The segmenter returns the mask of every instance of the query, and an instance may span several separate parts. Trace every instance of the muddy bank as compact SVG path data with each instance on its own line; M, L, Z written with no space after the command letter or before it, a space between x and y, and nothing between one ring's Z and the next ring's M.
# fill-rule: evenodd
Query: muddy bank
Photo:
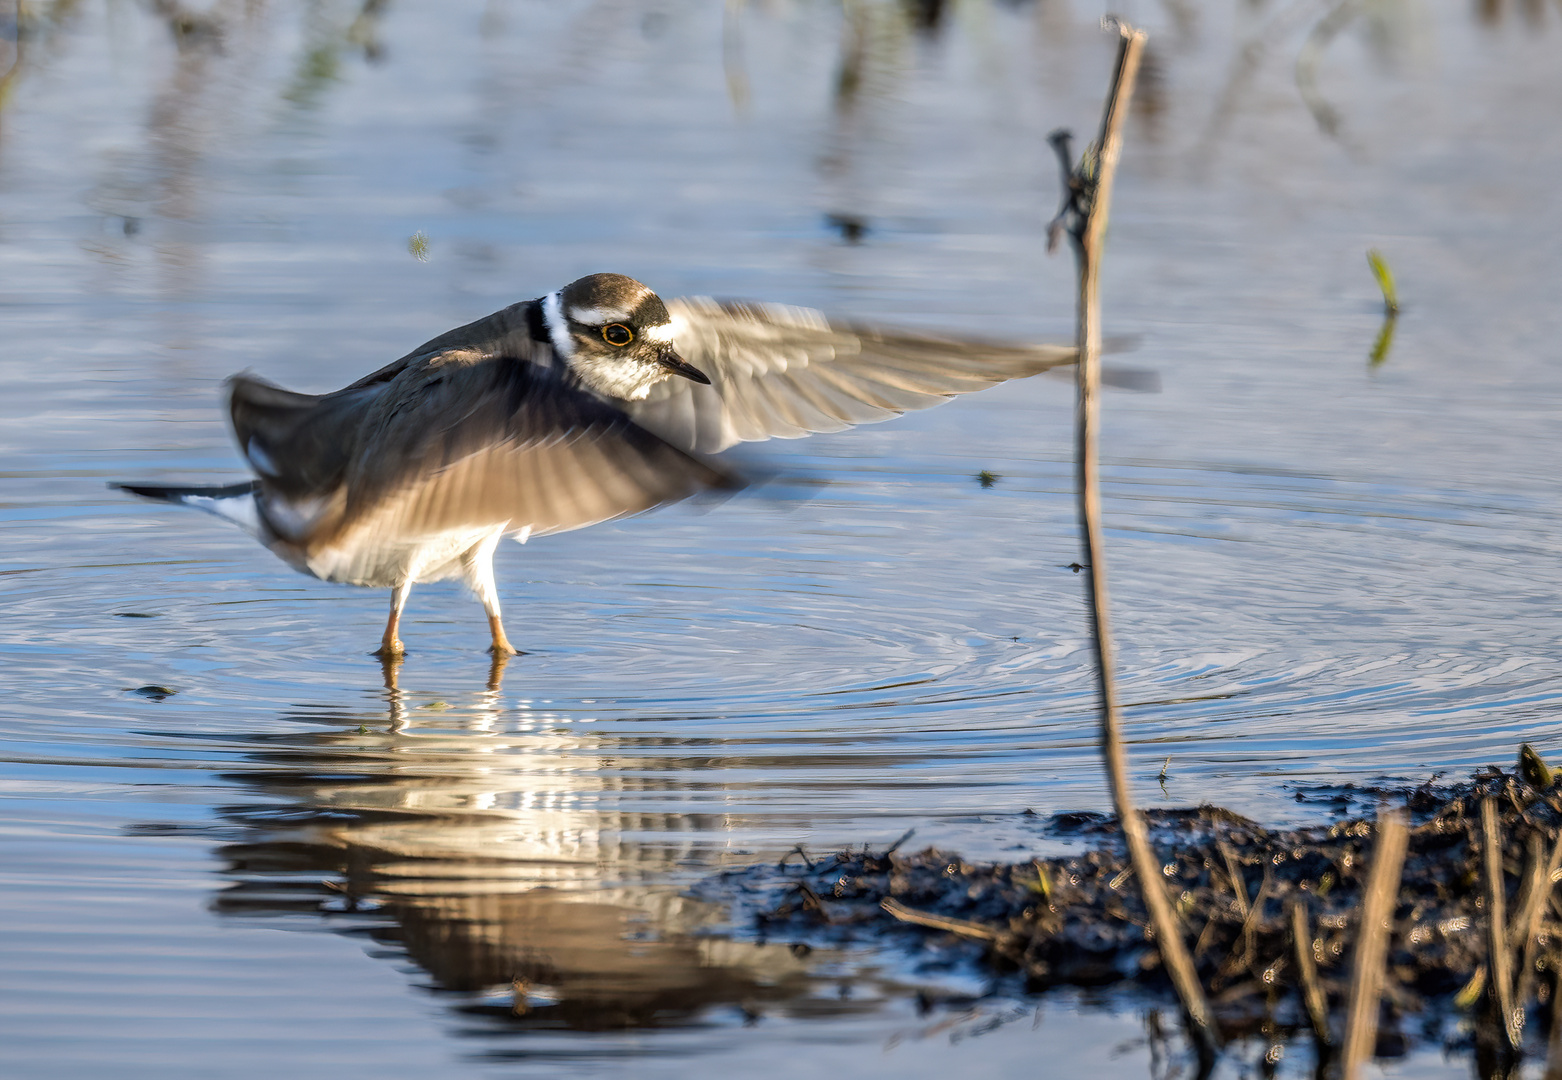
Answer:
M1297 799L1316 802L1329 820L1305 828L1272 830L1218 807L1149 812L1153 838L1205 991L1224 1037L1314 1038L1326 1058L1340 1038L1362 900L1378 821L1328 810L1353 803L1403 809L1412 827L1392 922L1376 1052L1392 1057L1419 1041L1474 1051L1480 1076L1516 1059L1499 1013L1491 973L1481 806L1493 800L1501 851L1506 994L1521 1014L1513 1023L1522 1049L1540 1052L1562 963L1562 918L1553 898L1562 846L1562 797L1544 766L1512 773L1493 768L1455 784L1307 789ZM700 897L724 900L762 939L893 945L934 966L962 966L991 973L995 990L1041 993L1058 986L1127 985L1154 1003L1175 1004L1120 837L1109 816L1066 812L1047 821L1048 835L1080 845L1077 854L1001 865L974 865L947 851L851 850L816 858L800 850L781 863L728 872L701 884Z

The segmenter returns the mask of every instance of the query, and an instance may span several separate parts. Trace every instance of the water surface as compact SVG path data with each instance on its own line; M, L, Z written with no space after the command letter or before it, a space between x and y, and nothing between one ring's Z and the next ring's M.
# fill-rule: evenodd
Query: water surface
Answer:
M220 419L221 379L246 367L298 390L332 390L444 329L599 269L633 274L664 293L760 297L885 322L1020 339L1070 338L1072 267L1043 249L1057 192L1046 132L1093 128L1112 53L1093 9L966 0L921 32L891 3L668 3L222 4L176 21L124 4L32 11L0 122L0 591L0 796L0 1022L6 1075L500 1075L790 1074L845 1064L864 1074L942 1075L979 1053L986 1075L1148 1075L1153 1061L1134 1003L1087 995L917 1015L910 991L977 992L969 974L921 969L889 954L809 954L738 932L682 889L716 868L902 835L985 858L1016 858L1050 843L1022 812L1104 807L1073 520L1069 384L1043 377L891 423L750 452L780 482L712 508L684 507L502 550L497 565L512 640L528 654L491 671L479 607L452 584L414 589L393 680L372 656L387 598L304 579L216 520L118 496L107 479L226 481L243 472ZM1562 130L1556 10L1372 5L1320 55L1312 96L1336 129L1323 131L1293 75L1323 6L1128 9L1154 39L1119 183L1104 284L1108 332L1133 348L1113 361L1160 372L1162 393L1110 395L1103 446L1114 608L1139 797L1148 804L1217 801L1270 822L1299 821L1296 785L1385 775L1418 779L1511 758L1520 739L1558 755L1559 429ZM1382 310L1364 253L1377 247L1395 268L1406 307L1385 362L1369 364ZM1431 1049L1391 1070L1465 1074Z

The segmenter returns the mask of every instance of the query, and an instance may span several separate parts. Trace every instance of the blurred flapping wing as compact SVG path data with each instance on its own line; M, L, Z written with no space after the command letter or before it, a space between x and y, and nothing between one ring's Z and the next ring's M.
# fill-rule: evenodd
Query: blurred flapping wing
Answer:
M376 527L404 535L425 535L508 522L507 531L529 530L531 536L566 531L641 511L709 489L732 487L733 479L638 427L618 409L565 383L554 370L523 361L453 349L397 379L369 416L365 442L347 475L347 519L375 518Z
M798 437L882 420L934 405L950 397L1075 362L1073 346L1003 344L878 329L830 320L814 310L777 305L682 298L668 302L675 331L674 344L681 356L712 379L710 387L675 378L655 386L645 400L626 406L634 421L681 449L709 455L743 441Z
M281 538L301 553L297 560L322 579L368 584L390 584L397 568L411 567L422 578L496 528L522 537L560 532L635 513L706 490L736 488L738 481L639 428L618 409L563 382L555 370L524 361L460 349L447 351L406 368L389 381L369 405L337 488L296 497L262 483L261 510Z

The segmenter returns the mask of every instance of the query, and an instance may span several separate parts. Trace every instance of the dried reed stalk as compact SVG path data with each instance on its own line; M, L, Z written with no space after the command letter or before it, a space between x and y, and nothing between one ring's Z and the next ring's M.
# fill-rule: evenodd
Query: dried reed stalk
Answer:
M1505 884L1502 863L1502 841L1495 798L1487 796L1481 802L1483 869L1488 936L1488 964L1490 971L1489 988L1510 1045L1516 1051L1522 1044L1523 1014L1515 1009L1513 998L1512 960L1507 941Z
M1249 899L1247 895L1245 880L1236 859L1235 853L1225 841L1220 841L1217 846L1223 858L1238 906L1239 914L1246 920L1249 915Z
M1526 893L1525 902L1512 930L1521 935L1516 942L1510 933L1509 947L1518 953L1520 962L1516 983L1515 996L1518 1005L1524 1008L1535 994L1539 948L1539 934L1547 903L1554 890L1557 873L1562 864L1562 835L1558 836L1541 872L1532 876L1531 887ZM1532 866L1540 863L1533 850L1531 857ZM1543 844L1543 840L1538 836L1531 836L1537 846Z
M995 929L978 923L916 910L909 907L890 897L886 897L880 901L880 908L897 920L944 931L968 938L991 941L997 939L999 935Z
M1359 1080L1364 1063L1371 1057L1375 1046L1384 964L1408 841L1408 827L1403 812L1393 811L1379 815L1378 840L1375 846L1365 894L1362 901L1341 1063L1342 1080Z
M1332 1041L1328 1026L1327 1000L1318 978L1317 969L1311 946L1311 937L1305 905L1299 898L1291 902L1291 930L1300 986L1304 1005L1317 1041L1324 1046L1331 1045Z

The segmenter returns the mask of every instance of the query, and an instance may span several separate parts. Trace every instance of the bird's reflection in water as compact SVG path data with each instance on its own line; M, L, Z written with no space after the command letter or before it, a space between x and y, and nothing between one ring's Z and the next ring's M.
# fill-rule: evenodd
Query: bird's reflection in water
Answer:
M862 1011L883 997L871 988L843 996L841 977L819 978L812 969L832 958L791 944L731 940L719 932L723 909L682 895L675 878L708 861L728 826L722 815L633 809L689 786L638 769L624 742L551 718L507 713L499 700L506 659L494 663L485 689L457 707L404 690L399 659L385 663L385 709L351 716L290 715L289 719L328 725L325 731L258 737L251 770L231 775L265 802L224 811L237 833L220 850L228 883L216 898L216 911L233 916L312 915L412 960L462 1013L495 1019L501 1032L535 1027L594 1030L686 1024L722 1005L738 1020L778 1008L810 1012Z

